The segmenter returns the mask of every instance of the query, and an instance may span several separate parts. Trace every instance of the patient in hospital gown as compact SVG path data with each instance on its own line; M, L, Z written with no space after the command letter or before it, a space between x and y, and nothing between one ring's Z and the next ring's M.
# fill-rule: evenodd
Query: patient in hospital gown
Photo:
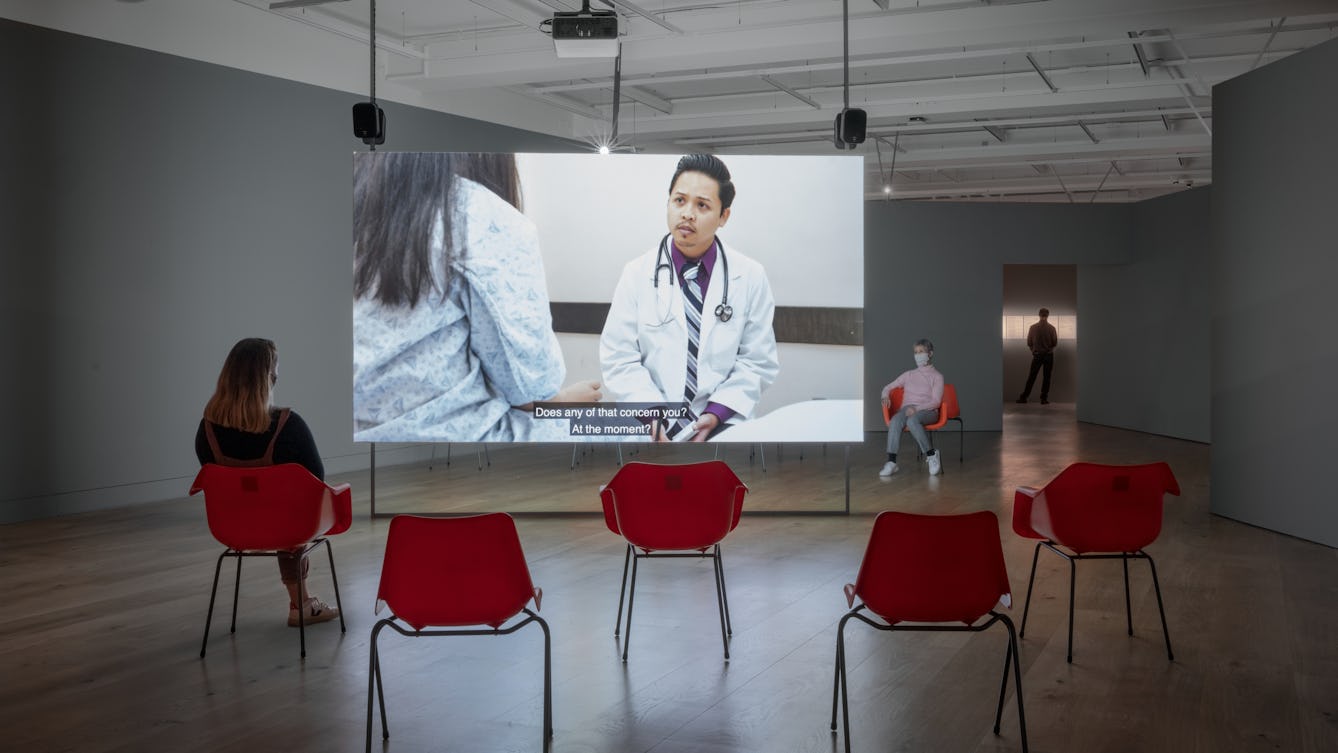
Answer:
M564 390L565 364L552 325L536 228L516 207L480 184L458 176L453 178L449 228L443 211L437 212L429 240L431 287L412 305L389 305L372 295L361 295L354 304L354 441L459 441L464 442L571 441L566 420L537 419L526 409L531 402L550 400L598 400L598 384L584 381ZM443 250L446 234L451 233L451 254Z

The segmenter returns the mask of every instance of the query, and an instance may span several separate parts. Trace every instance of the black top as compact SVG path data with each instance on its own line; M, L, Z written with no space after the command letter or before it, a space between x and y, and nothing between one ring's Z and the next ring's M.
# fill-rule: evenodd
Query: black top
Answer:
M324 480L324 468L310 429L296 412L290 410L288 418L275 441L273 460L275 464L295 462L303 465L316 477ZM276 429L281 409L271 409L271 424L264 433L252 433L213 424L213 429L221 452L229 458L244 459L257 459L264 456ZM201 419L195 439L195 450L201 464L218 462L210 448L205 431L205 420Z

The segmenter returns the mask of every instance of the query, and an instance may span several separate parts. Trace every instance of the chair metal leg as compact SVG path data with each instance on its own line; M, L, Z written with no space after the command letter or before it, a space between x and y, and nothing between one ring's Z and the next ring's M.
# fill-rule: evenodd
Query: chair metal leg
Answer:
M726 625L724 596L722 589L722 585L720 563L718 556L718 546L717 544L716 556L712 557L713 563L713 568L717 593L717 601L724 657L725 661L729 661L729 643Z
M336 607L339 613L341 628L341 633L346 633L346 627L338 585L331 545L329 539L323 539L324 543L327 549L327 552L336 602Z
M242 562L242 558L239 554L236 558L236 574L234 588L234 600L232 612L232 618L230 628L230 633L235 633L236 627L236 620L239 596L240 588L240 571Z
M222 562L227 553L227 549L225 552L218 557L213 583L209 605L207 613L206 622L200 653L201 659L205 656L213 609L215 604L216 595Z
M1070 590L1068 637L1067 662L1072 664L1072 653L1073 629L1075 606L1076 560L1068 558L1070 566Z
M622 662L626 663L628 654L628 650L630 643L630 628L633 609L638 563L639 558L633 555L632 560L632 574L630 588L628 592L626 629L623 638L623 651Z
M723 598L725 625L726 631L728 635L732 636L732 625L728 601L724 572L722 555L719 543L715 547L715 558L718 565L719 586Z
M305 605L307 597L305 589L305 578L299 578L298 585L298 613L300 644L300 657L305 660Z
M1129 636L1133 635L1130 593L1127 553L1121 552L1121 560L1123 569L1125 598L1126 604L1127 632Z
M1029 753L1026 731L1020 662L1020 654L1014 627L1010 619L1003 615L998 615L1000 620L1008 630L1015 685L1015 692L1018 709L1019 726L1022 749L1022 753Z
M833 693L832 710L830 729L835 734L837 727L837 718L842 662L843 657L842 652L842 643L840 639L840 633L838 633L834 665Z
M1007 647L1001 684L996 713L996 718L993 730L994 734L999 736L1000 732L1002 712L1004 704L1009 675L1013 656L1014 644L1010 633L1010 639Z
M1174 658L1169 637L1169 632L1165 616L1163 602L1156 570L1155 564L1152 558L1144 552L1140 551L1139 553L1146 558L1149 563L1153 579L1155 592L1157 600L1162 623L1169 661L1174 661Z
M627 588L629 560L633 557L632 545L628 544L626 549L622 579L620 590L620 595L617 618L615 624L615 629L614 633L615 637L619 635L622 621L622 611Z
M849 717L849 706L844 635L844 626L852 615L848 613L840 622L838 628L838 672L840 688L845 753L850 753L851 747Z
M548 752L553 736L552 703L551 643L551 634L546 621L526 609L527 614L535 620L543 630L544 636L544 694L543 751Z
M1039 553L1042 543L1038 542L1035 547L1025 603L1023 619L1019 633L1019 637L1024 637L1030 602Z
M365 735L366 753L371 753L373 714L373 693L378 697L381 716L383 741L389 737L386 716L382 681L379 662L378 639L379 633L388 621L382 620L377 623L372 630L370 639L369 672Z

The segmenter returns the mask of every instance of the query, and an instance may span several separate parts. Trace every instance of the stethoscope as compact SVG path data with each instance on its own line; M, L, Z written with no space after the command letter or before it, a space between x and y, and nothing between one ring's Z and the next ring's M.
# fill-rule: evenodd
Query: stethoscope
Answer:
M717 235L715 241L718 247L718 257L722 264L723 284L721 303L715 307L714 314L722 323L727 322L732 318L732 307L728 304L729 286L729 276L728 263L723 242ZM662 268L670 273L670 287L676 276L672 263L672 258L668 248L668 240L671 234L666 232L659 245L653 281L658 297L659 275Z

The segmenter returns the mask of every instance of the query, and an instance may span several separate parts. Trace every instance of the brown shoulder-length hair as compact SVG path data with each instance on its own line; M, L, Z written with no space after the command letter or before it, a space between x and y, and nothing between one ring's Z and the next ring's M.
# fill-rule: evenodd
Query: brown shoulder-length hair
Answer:
M228 354L217 381L216 390L204 409L204 418L213 424L252 433L261 433L267 430L271 422L270 404L272 387L277 375L277 347L273 341L261 338L246 338L236 343Z

